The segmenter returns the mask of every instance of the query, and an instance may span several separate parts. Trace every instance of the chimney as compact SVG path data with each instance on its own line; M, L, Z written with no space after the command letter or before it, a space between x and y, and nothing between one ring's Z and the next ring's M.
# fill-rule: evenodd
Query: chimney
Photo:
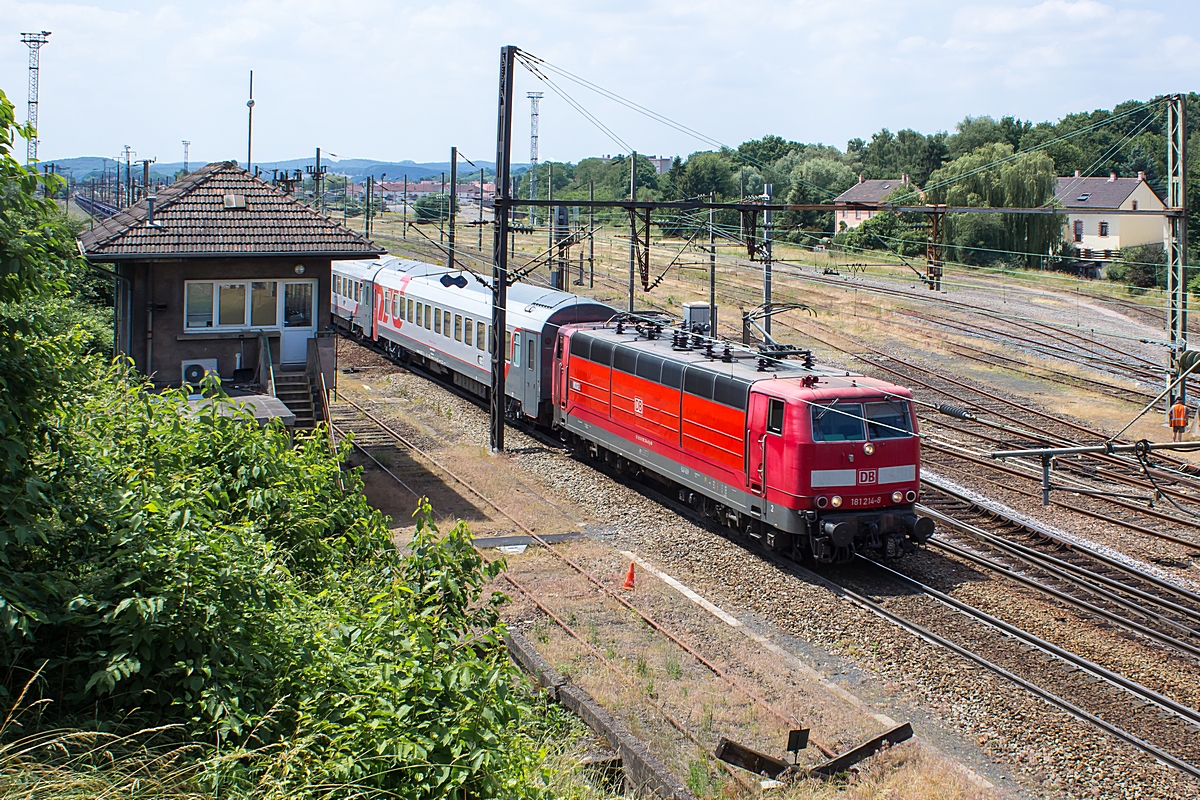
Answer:
M902 173L901 180L902 184L908 184L910 181L910 176L906 173Z
M860 184L864 183L865 179L863 174L858 175L858 183Z
M147 215L146 224L149 226L156 226L154 217L156 196L150 195L146 197L147 203Z
M1117 179L1117 173L1114 171L1112 171L1108 180L1108 182L1115 182Z
M1139 181L1146 181L1146 176L1144 171L1138 171L1137 176Z
M1074 173L1074 177L1077 178L1083 177L1081 175L1081 171L1077 169Z

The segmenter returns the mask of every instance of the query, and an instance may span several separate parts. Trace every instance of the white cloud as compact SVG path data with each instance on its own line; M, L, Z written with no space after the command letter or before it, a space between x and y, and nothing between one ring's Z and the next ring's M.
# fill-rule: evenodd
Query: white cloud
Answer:
M1012 115L1038 120L1191 87L1200 61L1195 39L1184 31L1197 29L1193 3L1120 0L995 0L983 3L796 0L792 2L651 0L580 3L370 0L269 0L154 3L147 0L76 2L0 0L0 85L15 103L24 105L26 50L16 33L23 30L53 30L43 54L41 106L43 157L115 153L124 143L166 162L181 158L180 139L192 139L194 158L245 158L247 71L255 69L255 160L305 156L317 145L346 156L442 161L453 143L473 158L493 159L498 47L511 43L729 144L768 133L838 145L882 128L949 129L966 114ZM515 159L526 158L527 89L543 89L542 157L572 159L620 148L522 70L518 71ZM705 145L614 105L579 87L561 84L641 152L683 155Z

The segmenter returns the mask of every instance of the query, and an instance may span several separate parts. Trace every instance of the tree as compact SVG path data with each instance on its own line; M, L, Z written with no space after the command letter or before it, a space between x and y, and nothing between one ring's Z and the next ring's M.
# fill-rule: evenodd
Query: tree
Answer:
M792 150L803 148L802 144L788 140L776 135L769 134L760 139L743 142L734 152L734 161L761 168L772 164Z
M715 193L719 200L737 196L737 185L727 159L714 152L698 152L689 156L686 163L682 168L682 178L679 185L686 197L706 197L711 193Z
M931 175L926 189L928 202L962 206L1035 208L1053 201L1057 178L1054 162L1044 153L1028 153L1014 154L1012 145L1005 143L993 143L982 147L951 162ZM971 264L983 264L1001 260L1024 260L1028 266L1041 266L1045 258L1061 251L1064 219L1062 215L1004 215L998 223L975 220L978 215L947 215L945 240L954 247L953 260Z
M449 218L450 195L446 194L432 194L419 198L413 205L414 214L417 222L440 222ZM457 200L455 200L455 213L458 209Z

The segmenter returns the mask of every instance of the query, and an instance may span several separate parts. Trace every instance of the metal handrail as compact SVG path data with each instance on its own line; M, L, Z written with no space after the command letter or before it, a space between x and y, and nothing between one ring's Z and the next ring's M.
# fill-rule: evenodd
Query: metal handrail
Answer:
M269 337L264 333L260 335L260 382L263 377L261 373L265 372L266 379L265 384L268 395L272 397L276 397L276 391L274 371L269 342Z

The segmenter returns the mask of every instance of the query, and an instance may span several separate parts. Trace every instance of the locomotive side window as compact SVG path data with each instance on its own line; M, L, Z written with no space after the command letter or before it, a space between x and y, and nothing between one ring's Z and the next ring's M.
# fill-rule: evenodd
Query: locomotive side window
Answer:
M639 377L656 383L660 382L662 366L662 358L649 353L640 353L637 358L636 375Z
M713 397L715 401L740 410L745 410L749 389L749 384L731 377L720 375L715 380Z
M664 361L662 367L661 384L677 390L681 388L683 381L683 364L671 361Z
M637 352L629 348L620 347L616 349L613 358L613 368L629 374L635 374L636 368Z
M715 377L713 373L693 368L688 368L685 374L684 383L684 389L689 394L711 400L713 396L713 388Z
M813 441L820 442L864 441L866 437L862 416L863 409L860 403L842 403L836 400L828 405L813 405L811 409L812 419Z
M769 404L766 428L769 433L778 434L782 434L783 430L785 405L784 401L779 399L770 399Z
M903 402L893 401L882 402L865 404L865 415L869 434L871 439L903 438L911 435L912 431L907 405Z

